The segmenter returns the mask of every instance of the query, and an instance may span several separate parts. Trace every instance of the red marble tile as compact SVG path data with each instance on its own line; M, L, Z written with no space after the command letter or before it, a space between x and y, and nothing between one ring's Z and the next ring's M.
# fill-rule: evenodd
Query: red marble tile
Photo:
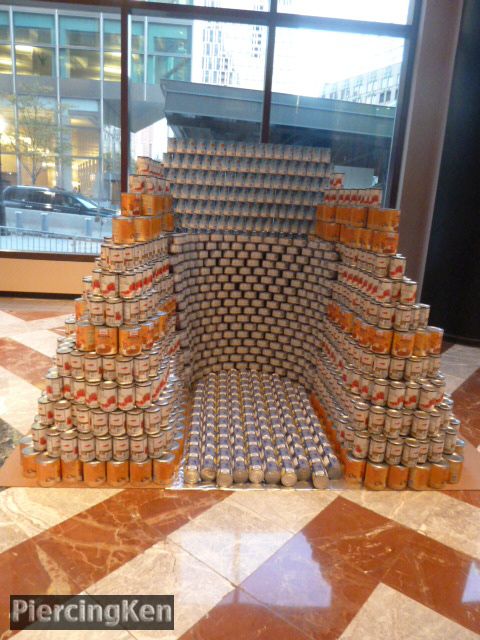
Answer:
M302 640L309 638L298 629L281 618L241 589L237 588L225 596L216 606L181 637L182 640L213 640L238 639L273 640Z
M415 534L412 530L343 498L339 497L326 508L303 529L302 533L311 544L317 548L323 557L335 560L340 557L347 563L364 574L381 581L383 576Z
M299 629L308 636L316 640L337 638L348 625L377 585L378 581L354 568L340 554L336 556L323 554L320 547L313 545L303 531L297 534L241 584L241 588L263 604L272 612Z
M128 489L117 494L108 499L13 548L0 555L0 636L8 627L8 596L13 593L23 594L30 593L68 594L83 590L135 557L189 520L228 496L230 492L170 492L164 492L160 489Z
M10 338L0 338L0 361L2 366L11 372L30 383L43 389L45 385L44 377L47 372L48 368L52 366L52 359L39 352L24 345Z
M480 562L472 558L421 534L417 534L414 540L407 546L382 580L386 584L475 632L480 633Z
M455 414L461 421L461 434L471 442L475 446L480 445L480 369L477 369L465 382L460 385L452 395L454 402L454 410Z
M448 495L448 496L467 503L473 506L480 508L480 490L445 490L441 492Z

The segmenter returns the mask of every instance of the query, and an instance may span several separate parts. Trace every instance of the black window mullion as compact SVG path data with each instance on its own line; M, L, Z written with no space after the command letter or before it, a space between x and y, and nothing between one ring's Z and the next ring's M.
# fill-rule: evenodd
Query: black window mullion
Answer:
M129 108L129 77L128 73L129 61L129 16L130 10L124 5L121 10L121 62L120 105L121 109L120 114L121 148L121 192L128 192L128 179L129 167L130 145Z
M264 84L261 127L260 142L265 143L269 141L270 120L271 112L272 90L272 84L274 59L276 28L275 23L277 12L277 0L271 0L270 8L268 32L267 37L267 46L264 79Z

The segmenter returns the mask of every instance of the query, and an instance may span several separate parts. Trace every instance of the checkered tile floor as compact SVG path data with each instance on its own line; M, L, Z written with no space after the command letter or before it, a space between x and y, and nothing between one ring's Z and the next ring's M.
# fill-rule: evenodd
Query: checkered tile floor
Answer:
M424 638L447 639L480 638L480 492L438 492L296 491L202 492L149 490L6 488L0 494L0 638L9 638L8 603L9 594L175 594L175 632L95 632L94 637L121 640L129 638L248 639L413 639ZM20 436L29 430L43 376L50 363L63 314L71 312L72 302L0 298L0 461L7 456ZM480 350L454 344L444 354L443 365L465 436L477 447L480 443ZM23 631L17 637L76 639L91 638L91 632L53 632Z

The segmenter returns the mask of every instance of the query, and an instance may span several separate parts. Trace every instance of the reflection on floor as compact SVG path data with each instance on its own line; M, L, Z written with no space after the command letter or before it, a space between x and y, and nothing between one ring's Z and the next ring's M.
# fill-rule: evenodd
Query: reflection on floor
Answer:
M72 593L109 594L175 594L175 632L105 632L115 640L146 637L202 639L355 639L480 638L480 491L414 492L323 491L203 492L148 490L10 488L0 492L0 638L9 637L8 598L10 594ZM30 427L44 372L52 360L58 330L73 304L68 301L6 299L0 299L0 462ZM480 350L459 345L448 345L443 364L464 436L477 446L480 442ZM20 632L17 637L34 638L90 639L90 632L28 632Z

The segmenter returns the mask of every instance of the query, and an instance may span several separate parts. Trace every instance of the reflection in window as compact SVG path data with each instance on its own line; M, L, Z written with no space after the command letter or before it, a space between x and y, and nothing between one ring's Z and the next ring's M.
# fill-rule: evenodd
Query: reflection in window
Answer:
M191 54L191 31L190 27L169 24L165 25L161 24L150 23L148 31L148 53L174 53L182 55Z
M121 43L121 24L119 20L104 20L104 49L112 51L120 51Z
M93 18L65 17L60 17L60 44L64 46L66 45L84 47L99 48L99 21Z
M55 44L54 35L54 19L52 15L17 12L19 13L14 13L14 34L16 43L22 43L30 45L41 44Z
M61 77L66 78L90 80L99 80L100 76L100 53L95 51L68 49L64 49L60 51L61 73Z
M166 56L149 56L148 65L148 82L152 84L159 84L164 79L170 80L189 81L191 74L191 59L186 57Z
M7 42L10 40L9 23L9 17L7 11L0 11L0 42Z
M0 45L0 74L12 74L12 62L11 49L10 45Z
M107 81L120 82L121 72L120 52L110 52L104 51L104 65L103 69L104 73L104 79Z
M20 75L49 76L54 75L54 52L53 48L48 48L34 47L30 45L22 45L15 45L16 61L16 73Z

